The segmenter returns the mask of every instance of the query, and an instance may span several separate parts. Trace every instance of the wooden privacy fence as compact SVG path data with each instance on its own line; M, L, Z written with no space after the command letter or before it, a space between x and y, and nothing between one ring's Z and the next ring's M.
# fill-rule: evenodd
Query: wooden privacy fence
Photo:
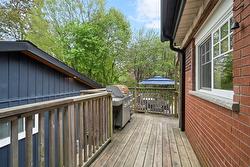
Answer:
M48 163L50 167L59 166L71 167L80 166L88 166L91 162L110 141L112 136L112 103L111 94L105 92L88 95L84 95L49 101L36 103L14 107L4 109L0 109L0 122L10 122L11 126L11 138L10 136L11 144L10 150L11 158L11 166L18 167L18 119L25 118L25 167L32 167L34 162L33 147L33 135L32 131L33 127L33 121L36 114L38 114L38 150L38 166L45 166L45 163ZM46 146L45 127L46 121L49 125L49 146ZM48 162L45 160L45 146L49 151L49 155ZM45 114L48 113L48 121L45 120Z
M132 109L136 112L141 112L158 113L171 116L178 116L178 94L175 89L171 88L165 88L145 87L132 87L134 88L129 88L133 95L133 103Z

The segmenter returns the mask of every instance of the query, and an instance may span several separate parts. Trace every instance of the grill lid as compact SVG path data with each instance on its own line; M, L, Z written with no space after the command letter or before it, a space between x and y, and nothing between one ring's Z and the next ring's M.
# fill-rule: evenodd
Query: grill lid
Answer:
M128 95L129 91L128 87L124 85L110 85L112 86L107 86L107 91L112 93L112 96L115 97L122 98Z

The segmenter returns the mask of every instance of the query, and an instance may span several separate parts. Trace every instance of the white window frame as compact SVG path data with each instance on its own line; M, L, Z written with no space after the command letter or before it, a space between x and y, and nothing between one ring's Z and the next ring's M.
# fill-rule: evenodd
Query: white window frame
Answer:
M213 33L214 33L223 25L233 17L233 11L232 13L233 5L233 1L231 0L224 0L219 3L219 4L212 13L212 15L208 18L206 22L200 29L195 36L195 41L196 63L195 61L196 67L195 66L196 74L196 91L200 91L209 94L223 97L231 99L233 99L233 90L214 89L214 77L213 70L214 66L213 47ZM211 90L200 89L200 77L199 64L200 58L199 51L199 47L202 43L206 41L209 36L211 36L211 57L211 62L212 60L211 67ZM230 51L226 51L228 52L231 51L229 46Z
M10 144L11 143L10 140L10 136L2 139L0 139L0 148L1 148ZM25 118L21 118L23 119L23 131L18 133L18 140L24 139L26 135L25 134ZM38 133L38 116L39 118L38 114L35 114L35 120L34 118L35 122L35 126L32 130L33 135L34 134Z

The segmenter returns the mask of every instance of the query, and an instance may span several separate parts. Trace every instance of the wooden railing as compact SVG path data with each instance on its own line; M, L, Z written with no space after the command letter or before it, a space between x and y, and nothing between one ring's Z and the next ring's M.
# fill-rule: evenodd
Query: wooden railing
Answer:
M18 119L25 118L25 167L33 167L33 135L32 131L33 127L33 120L36 114L39 114L38 125L39 123L38 132L38 166L45 166L45 163L49 163L49 166L53 167L57 165L63 167L88 166L95 157L110 141L112 137L112 103L111 94L105 92L86 95L84 95L49 101L25 105L3 109L0 109L0 123L7 122L11 122L11 135L10 137L11 141L10 154L11 166L16 167L18 166ZM45 136L45 122L49 123L49 145L46 145ZM45 147L48 147L49 151L49 155L48 162L45 162ZM44 121L46 120L45 113L48 113L48 121Z
M128 89L132 92L133 96L132 109L136 112L143 112L160 113L165 115L174 116L178 117L178 94L174 88L166 88L146 87L133 87Z

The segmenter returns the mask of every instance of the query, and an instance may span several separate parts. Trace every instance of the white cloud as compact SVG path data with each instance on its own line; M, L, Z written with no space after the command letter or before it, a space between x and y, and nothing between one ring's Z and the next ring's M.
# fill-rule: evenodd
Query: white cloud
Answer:
M137 22L143 23L146 28L153 29L159 29L160 27L160 0L137 0L136 7L136 17L131 17L131 19Z
M137 0L137 13L140 19L141 18L152 19L156 19L160 18L160 0Z
M145 24L145 27L149 29L160 29L160 21L158 20L154 20L150 22Z

